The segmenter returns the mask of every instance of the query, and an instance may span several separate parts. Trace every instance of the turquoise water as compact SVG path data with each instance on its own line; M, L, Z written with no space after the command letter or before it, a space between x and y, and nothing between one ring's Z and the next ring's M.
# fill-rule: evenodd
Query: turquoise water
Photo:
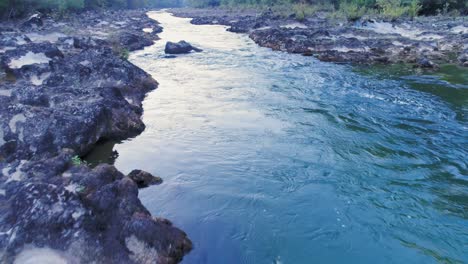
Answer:
M247 36L226 32L223 26L192 26L187 19L175 18L164 12L154 12L150 15L161 22L165 29L156 45L130 55L130 60L150 73L160 84L159 89L149 94L144 103L144 119L147 129L139 137L108 148L120 153L114 164L122 171L128 172L137 167L163 177L164 184L141 190L140 198L153 215L165 217L187 232L195 247L182 263L468 263L468 232L467 117L468 89L466 71L460 69L455 82L451 83L449 77L399 70L397 75L376 67L360 68L321 62L312 58L272 51L257 46ZM162 48L166 41L183 39L201 48L205 51L166 59Z

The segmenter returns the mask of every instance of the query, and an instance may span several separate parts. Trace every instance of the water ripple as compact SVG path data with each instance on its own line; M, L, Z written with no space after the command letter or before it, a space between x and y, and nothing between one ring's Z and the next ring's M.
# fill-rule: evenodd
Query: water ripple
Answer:
M144 121L148 129L140 136L115 147L120 154L115 165L124 172L138 167L162 176L166 183L141 191L141 199L153 214L166 216L188 233L196 248L185 259L184 263L403 263L468 262L467 248L468 234L467 119L467 88L462 75L458 84L446 81L447 76L438 77L421 75L389 79L390 75L356 70L350 66L320 62L312 58L272 51L258 47L244 35L229 33L221 26L197 26L163 12L151 13L165 28L160 40L152 47L131 54L130 60L153 75L160 83L160 87L148 96L144 103ZM166 59L162 48L166 40L177 41L183 38L205 51Z

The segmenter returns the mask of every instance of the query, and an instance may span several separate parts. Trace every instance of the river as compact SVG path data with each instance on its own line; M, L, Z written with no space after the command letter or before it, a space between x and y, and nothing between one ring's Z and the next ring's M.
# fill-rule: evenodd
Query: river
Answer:
M140 190L140 199L153 215L171 219L176 226L186 231L194 244L194 250L184 258L184 263L438 263L468 262L468 225L467 126L468 78L463 70L451 77L443 75L427 75L402 68L357 67L321 62L313 58L273 51L258 46L245 35L227 32L225 27L214 25L198 26L189 24L189 19L177 18L164 11L150 12L150 16L160 22L164 29L155 45L131 54L130 60L153 76L160 84L158 89L148 95L144 103L144 122L148 127L139 137L106 147L117 151L116 167L126 173L137 167L163 177L164 184ZM166 41L185 40L205 51L169 58L163 52ZM448 66L447 72L459 71Z

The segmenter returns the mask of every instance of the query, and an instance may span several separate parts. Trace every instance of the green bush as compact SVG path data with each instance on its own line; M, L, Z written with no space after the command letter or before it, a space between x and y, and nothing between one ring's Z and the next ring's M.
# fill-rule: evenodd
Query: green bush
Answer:
M346 18L351 21L354 21L359 19L366 14L367 10L366 6L359 3L361 1L352 0L352 1L340 3L339 8L339 13Z
M422 7L419 0L412 0L409 5L408 8L407 12L408 16L412 18L416 17L419 13Z
M293 5L292 9L293 9L295 16L295 18L299 21L304 21L306 17L307 17L313 14L317 11L317 9L310 5L309 5L302 3L301 4L297 4Z
M345 15L351 19L355 19L365 13L373 13L378 12L387 17L392 19L406 15L412 17L418 14L432 15L437 14L445 14L453 12L463 14L468 14L468 0L421 0L417 1L409 0L314 0L186 0L189 5L196 7L211 7L215 6L260 8L265 7L274 9L278 6L290 8L283 11L290 14L292 13L296 14L299 20L308 15L300 9L303 6L317 10L322 6L331 6L335 9L338 9L341 15Z
M7 13L10 15L20 16L36 10L44 12L53 12L57 11L60 13L85 9L112 8L139 8L149 6L149 0L0 0L0 15Z
M394 19L398 18L402 16L407 12L407 7L403 6L401 0L377 0L377 4L380 10L380 14L384 17L390 19Z
M34 10L39 10L44 12L51 11L67 12L71 10L111 8L137 8L149 6L162 6L181 5L185 3L195 7L210 7L219 6L230 7L234 9L245 8L265 9L270 8L278 11L277 13L281 15L288 16L294 14L298 20L303 20L308 16L318 11L326 10L331 11L338 9L337 14L352 20L356 20L366 14L378 13L387 18L393 19L403 16L413 17L420 14L427 15L441 14L445 15L450 14L468 14L468 0L0 0L0 14L17 15L15 16L24 15Z

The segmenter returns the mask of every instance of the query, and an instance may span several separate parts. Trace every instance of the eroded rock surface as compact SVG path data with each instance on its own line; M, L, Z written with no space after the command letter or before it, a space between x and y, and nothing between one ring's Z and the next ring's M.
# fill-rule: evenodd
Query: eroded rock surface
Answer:
M133 50L152 44L161 30L158 24L144 15L142 11L103 13L89 12L88 17L82 15L68 21L55 21L50 18L31 17L18 28L14 23L3 25L0 35L0 181L0 263L9 263L31 259L42 259L37 254L45 254L52 258L70 263L177 263L191 248L191 243L184 232L172 226L169 221L151 216L138 199L138 184L109 165L100 165L93 169L75 163L76 157L84 155L99 141L108 139L117 140L139 135L145 127L141 120L142 102L147 92L157 87L157 82L146 73L126 60L122 50ZM95 28L101 28L105 34L109 28L114 28L115 35L105 37ZM157 178L144 177L143 184L154 184ZM72 24L76 30L70 33L66 30ZM94 27L94 33L89 35L90 25ZM145 32L143 28L152 28L152 32Z
M14 173L21 175L19 179L8 178L2 187L4 195L0 196L0 202L2 210L0 244L5 251L1 263L11 263L18 254L32 245L36 248L51 248L58 252L67 260L77 260L82 263L173 263L181 259L185 252L191 248L191 243L183 232L173 227L168 221L155 218L144 208L138 199L138 187L130 178L126 177L110 165L101 165L92 170L85 166L74 166L70 161L73 154L72 150L63 150L60 155L53 158L36 160L22 163L21 167L15 169Z

